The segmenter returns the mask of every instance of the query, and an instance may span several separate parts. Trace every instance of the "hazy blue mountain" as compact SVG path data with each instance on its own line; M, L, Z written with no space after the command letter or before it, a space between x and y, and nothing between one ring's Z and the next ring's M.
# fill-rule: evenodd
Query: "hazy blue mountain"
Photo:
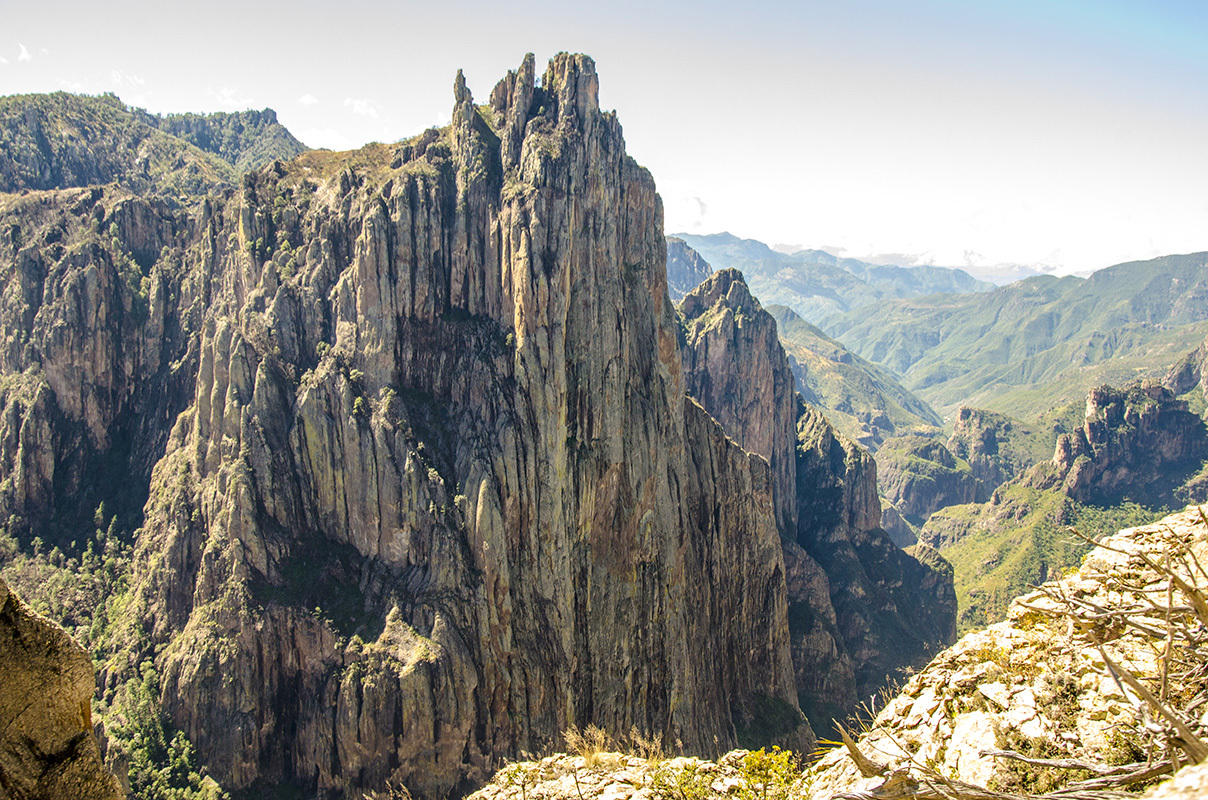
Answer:
M815 324L825 324L828 319L852 310L898 298L916 297L938 293L991 291L995 286L974 278L964 271L940 267L907 267L876 265L854 259L840 258L820 250L804 250L791 254L779 252L756 240L740 238L728 233L702 235L682 234L673 235L686 242L716 269L733 268L741 270L752 292L765 303L788 306L804 319Z

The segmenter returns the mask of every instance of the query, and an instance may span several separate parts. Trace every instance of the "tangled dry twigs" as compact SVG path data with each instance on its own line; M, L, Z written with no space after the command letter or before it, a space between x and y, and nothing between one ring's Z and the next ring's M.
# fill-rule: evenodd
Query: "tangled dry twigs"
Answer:
M1116 555L1119 569L1099 576L1091 592L1084 581L1058 581L1047 584L1016 605L1064 627L1069 638L1100 657L1103 677L1111 681L1132 707L1139 722L1137 740L1131 743L1146 760L1118 766L1075 759L1043 758L1003 749L981 750L983 756L1021 762L1054 771L1080 771L1091 776L1039 794L999 791L959 780L912 756L892 770L868 757L851 737L844 734L844 743L857 769L866 778L889 775L877 786L835 795L844 800L1102 800L1137 796L1124 792L1175 772L1183 765L1208 762L1208 575L1200 559L1208 552L1208 518L1197 508L1199 525L1181 527L1177 533L1170 525L1153 527L1145 536L1118 537L1095 545ZM1156 653L1157 674L1139 675L1109 655L1107 645L1115 641L1117 649L1125 636L1133 647ZM1088 539L1072 528L1072 534Z

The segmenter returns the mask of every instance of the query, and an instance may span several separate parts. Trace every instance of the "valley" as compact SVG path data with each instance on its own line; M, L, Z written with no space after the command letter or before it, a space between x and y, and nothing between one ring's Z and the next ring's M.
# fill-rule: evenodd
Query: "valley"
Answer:
M580 731L702 764L719 759L737 782L751 765L726 751L810 753L872 699L909 684L921 717L958 735L926 706L928 663L940 653L952 671L974 669L956 635L1023 624L1016 597L1078 569L1098 538L1208 500L1207 255L1173 256L1105 268L1087 278L1039 276L997 287L956 268L880 265L806 249L789 254L728 234L666 234L654 176L627 154L617 113L601 109L594 61L562 52L541 71L531 54L477 100L458 71L448 123L403 140L344 152L308 149L268 111L154 116L110 96L24 95L0 98L0 584L1 631L26 684L48 668L71 672L45 716L0 698L0 712L46 733L44 744L0 751L0 786L68 786L66 793L176 799L459 797L485 786L526 799L530 755L554 753ZM985 778L947 751L918 744L964 779ZM533 776L572 769L555 756Z

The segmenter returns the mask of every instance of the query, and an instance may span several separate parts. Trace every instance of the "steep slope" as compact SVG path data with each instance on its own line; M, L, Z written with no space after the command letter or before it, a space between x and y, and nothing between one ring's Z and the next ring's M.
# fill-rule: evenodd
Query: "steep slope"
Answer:
M1005 482L1020 475L1034 464L1046 459L1052 452L1057 432L1046 429L1042 424L1029 424L992 411L962 406L957 413L952 432L946 443L947 448L955 457L965 460L982 486L991 490ZM979 502L987 499L979 496Z
M1066 532L1069 525L1092 537L1125 525L1147 522L1167 508L1203 497L1195 479L1208 455L1208 427L1162 387L1155 384L1138 384L1122 389L1101 387L1088 394L1080 425L1058 436L1052 459L1038 463L1022 475L997 488L986 504L947 507L933 513L920 533L919 540L940 550L954 565L962 628L976 627L1000 619L1012 597L1078 563L1087 546Z
M139 193L156 192L173 196L202 194L217 186L235 184L238 174L229 163L149 124L111 95L88 97L59 92L47 95L22 95L0 98L0 151L8 156L0 162L0 192L73 188L118 182L125 188Z
M942 292L973 292L990 290L992 285L977 280L960 270L932 267L903 267L872 265L852 259L840 259L821 251L805 250L791 255L772 250L761 242L723 233L710 235L674 234L695 250L716 269L731 268L741 270L753 293L767 303L787 306L807 321L821 325L832 316L893 298L914 297Z
M1096 272L1087 279L1047 276L1028 279L984 294L948 295L886 302L872 309L832 320L824 329L854 352L901 375L904 385L944 414L953 414L960 405L981 407L1023 418L1080 398L1098 384L1122 385L1146 377L1160 378L1170 364L1203 340L1208 327L1208 254L1190 254L1118 265Z
M774 729L780 741L809 747L813 736L799 716L789 641L785 572L768 463L738 448L685 392L677 319L667 296L660 205L650 175L626 156L616 115L599 111L594 66L586 57L560 55L538 83L531 56L478 107L458 76L452 126L403 143L344 154L312 152L245 177L240 188L183 208L111 187L31 193L6 200L3 493L18 546L36 552L42 532L55 529L70 558L92 552L95 522L69 519L72 498L122 499L138 529L128 590L91 625L102 636L104 704L151 704L226 789L294 788L348 797L401 784L422 797L442 796L501 756L546 747L570 724L658 733L699 753ZM114 736L109 757L122 762L125 738Z
M923 436L906 436L888 440L876 454L879 493L887 500L915 527L922 526L931 514L943 507L971 503L979 499L983 489L967 462L954 456L942 442Z
M1203 403L1208 394L1208 339L1174 365L1163 379L1163 385L1177 396L1193 393L1195 389L1199 390L1199 401Z
M204 151L215 155L233 166L239 174L259 168L275 160L289 160L309 149L293 136L277 119L276 113L271 108L230 113L222 112L206 114L170 114L162 117L139 112L139 119L151 126L184 140Z
M835 431L818 410L804 406L794 388L787 356L777 340L777 324L750 293L739 272L720 269L688 295L679 308L687 328L684 356L685 382L689 390L742 446L768 458L772 466L788 576L790 634L800 702L814 725L830 729L832 720L852 713L857 699L877 691L951 640L955 608L949 566L925 547L912 556L898 549L881 529L875 464L867 453ZM793 504L786 510L781 503L786 497Z
M1125 530L1102 541L1078 569L1013 602L1007 620L968 635L931 662L885 705L856 744L876 765L861 775L844 747L832 751L807 773L807 797L822 800L842 791L866 797L977 795L968 784L1015 796L1043 794L1064 787L1072 795L1078 781L1083 792L1136 789L1162 777L1208 749L1208 726L1201 717L1206 688L1203 675L1205 619L1192 609L1208 597L1208 580L1197 566L1208 556L1202 508L1192 508L1149 526ZM1097 766L1096 771L1061 768L1059 760Z
M667 266L668 288L671 299L677 303L683 299L685 295L693 290L711 274L712 268L701 256L681 239L669 235L666 239L667 245Z
M1208 597L1208 580L1199 566L1208 558L1202 509L1189 509L1152 526L1118 532L1093 551L1078 570L1015 601L1007 621L965 636L912 677L895 696L882 698L875 718L867 720L846 746L838 746L816 759L795 762L792 753L732 751L711 761L670 756L646 742L628 742L628 752L600 752L604 748L625 749L626 742L568 739L571 752L513 764L500 771L472 800L550 800L571 796L592 800L636 800L649 796L801 798L805 800L923 798L1136 797L1148 800L1200 800L1208 790L1208 723L1201 714L1208 691L1204 678L1206 618L1197 610Z
M779 337L788 355L800 391L807 401L825 409L828 419L847 436L873 452L889 437L911 433L931 432L943 424L938 415L924 402L905 389L888 371L857 356L786 307L772 305L767 310L776 320Z
M176 114L162 117L128 107L112 94L95 97L58 92L40 95L19 95L0 98L0 151L7 156L0 164L0 192L73 188L118 182L124 188L140 194L154 193L176 197L203 194L217 187L235 185L240 174L278 159L291 159L308 149L278 122L273 110L207 114Z
M58 626L34 613L0 578L0 662L3 666L3 680L0 684L0 794L14 800L116 800L124 795L113 775L104 768L92 728L90 704L95 690L93 667L86 651Z

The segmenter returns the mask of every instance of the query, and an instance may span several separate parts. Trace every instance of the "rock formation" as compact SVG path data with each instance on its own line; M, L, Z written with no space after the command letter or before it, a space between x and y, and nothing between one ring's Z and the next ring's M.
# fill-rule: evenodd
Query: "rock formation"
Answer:
M952 639L955 613L950 568L932 552L921 561L899 550L881 529L875 464L870 455L835 431L820 412L805 405L797 393L789 362L777 337L775 320L761 307L735 269L719 270L686 296L679 308L685 324L684 371L687 388L741 446L770 460L788 577L789 619L799 700L817 726L851 713L858 698L884 687L886 680L923 661Z
M123 165L61 155L25 165L59 188L0 198L0 369L0 508L7 534L29 550L40 539L73 554L85 548L100 502L135 537L129 588L104 626L103 702L117 701L137 679L223 789L261 791L281 784L347 798L400 786L423 798L467 788L506 756L551 747L571 724L660 736L694 754L773 740L802 750L814 741L798 697L844 715L859 692L918 662L951 632L943 565L902 554L879 529L872 459L797 404L774 329L721 328L770 376L768 400L784 413L765 422L724 417L730 394L687 396L722 341L686 343L667 290L661 206L650 175L626 156L617 118L598 109L595 67L585 56L558 55L539 80L531 55L478 106L458 75L452 125L395 145L372 145L350 154L312 151L230 181L210 157L174 139L185 159L127 181ZM61 188L107 176L114 169L118 186ZM716 299L750 297L739 280ZM124 758L115 736L106 757Z
M952 433L945 444L952 455L967 462L975 478L982 487L975 502L985 502L988 498L988 493L1001 484L1020 475L1043 457L1038 458L1035 452L1040 437L1027 426L1003 414L983 409L977 409L962 406L958 411Z
M93 666L88 655L62 628L34 613L0 578L0 664L3 668L0 683L0 796L14 800L116 800L123 795L115 778L104 767L93 731L90 705L95 689Z
M1052 461L1031 469L1025 479L1028 485L1043 489L1059 487L1064 494L1078 501L1112 502L1124 497L1151 504L1169 503L1175 498L1182 482L1200 468L1208 453L1208 429L1200 418L1188 410L1186 402L1175 400L1169 389L1149 382L1120 389L1104 386L1091 391L1087 396L1085 418L1081 429L1059 436Z
M822 800L839 791L875 791L894 770L906 768L918 779L953 780L1006 792L1043 793L1080 779L1072 770L995 756L993 751L1011 751L1042 759L1060 759L1105 766L1100 777L1141 773L1169 758L1164 730L1169 722L1126 681L1112 676L1104 656L1145 684L1165 687L1166 703L1178 713L1204 695L1201 654L1204 622L1186 604L1195 600L1152 566L1169 558L1181 580L1203 598L1208 580L1185 554L1192 552L1202 565L1206 556L1203 516L1196 507L1147 526L1122 531L1091 552L1079 570L1015 601L1005 621L966 636L936 658L885 705L857 745L885 771L862 776L843 748L834 751L814 766L808 797ZM1163 609L1168 608L1201 644L1192 646L1180 638L1164 645L1167 626L1146 626L1139 609L1154 609L1148 619L1170 618ZM1206 737L1208 726L1195 715L1191 735ZM1184 672L1174 667L1188 657L1200 666ZM1136 611L1136 626L1124 622L1125 616ZM1151 780L1165 774L1159 765L1147 778ZM1074 622L1059 612L1074 610ZM1164 671L1163 659L1171 658L1169 672Z
M906 436L887 440L877 452L876 458L879 477L879 491L912 525L921 526L934 511L944 507L974 502L978 497L980 485L967 463L956 458L942 442L923 436Z
M670 236L666 238L667 248L667 262L666 266L669 295L673 301L679 302L709 276L713 271L711 266L695 251L680 238Z
M577 795L588 800L637 800L653 796L801 798L805 799L948 797L1142 797L1148 800L1187 800L1203 797L1208 785L1208 723L1201 714L1208 688L1203 675L1208 578L1200 567L1208 557L1202 509L1189 509L1150 526L1121 531L1091 553L1082 568L1015 601L1008 620L966 636L936 657L895 695L877 702L879 712L858 731L849 747L837 746L800 773L773 754L733 751L713 761L663 757L638 743L628 754L587 749L509 766L472 798L476 800L543 800ZM1157 782L1144 795L1126 792Z
M230 198L209 200L194 223L190 257L206 300L184 363L196 363L190 403L174 420L154 476L136 559L130 660L160 647L161 703L227 789L292 781L320 791L351 792L402 783L419 796L440 796L502 754L545 747L569 724L650 731L698 752L731 745L743 731L762 732L767 708L797 710L788 636L785 578L768 464L736 447L685 393L674 311L667 300L660 206L650 175L626 157L616 117L597 108L595 68L586 57L561 55L538 83L531 57L477 107L459 75L452 126L396 146L372 146L349 157L316 152L250 176ZM780 734L803 745L813 740L804 723ZM121 680L120 662L105 677Z
M1208 360L1208 339L1205 342L1174 365L1164 378L1163 385L1176 396L1185 394L1198 386L1204 395L1208 397L1208 371L1204 368Z

